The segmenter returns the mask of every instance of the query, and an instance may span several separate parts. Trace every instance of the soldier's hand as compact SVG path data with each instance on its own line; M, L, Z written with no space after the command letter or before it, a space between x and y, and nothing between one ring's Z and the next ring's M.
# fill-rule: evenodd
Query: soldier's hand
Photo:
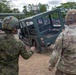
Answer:
M32 52L33 51L34 52L35 51L35 47L34 46L30 48Z
M56 45L52 44L51 44L50 48L53 49L54 49L54 46Z
M48 68L49 71L53 71L54 67L53 68L50 64Z

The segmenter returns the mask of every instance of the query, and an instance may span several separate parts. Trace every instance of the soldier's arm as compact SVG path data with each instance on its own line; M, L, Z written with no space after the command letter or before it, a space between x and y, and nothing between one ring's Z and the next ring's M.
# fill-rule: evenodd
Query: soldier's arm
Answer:
M21 56L25 59L28 59L33 55L34 51L33 52L30 48L30 50L26 50L26 48L24 44L22 44L20 50L20 52L19 52Z
M49 63L49 69L53 69L54 68L56 63L57 63L58 60L60 55L61 55L62 47L62 32L57 39L54 45L53 50Z

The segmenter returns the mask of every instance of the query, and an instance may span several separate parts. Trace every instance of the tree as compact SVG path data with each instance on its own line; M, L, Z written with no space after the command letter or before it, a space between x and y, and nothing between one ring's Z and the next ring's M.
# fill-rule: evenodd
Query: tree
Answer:
M47 4L43 4L39 3L38 5L36 4L37 5L33 4L28 4L28 6L23 6L23 12L24 12L26 17L34 15L40 13L47 11L48 4L47 6Z
M23 11L26 15L27 11L27 6L23 6Z
M9 12L9 13L13 11L10 9L11 8L6 5L2 3L0 3L0 13L5 13Z
M0 3L7 3L7 1L5 0L0 0Z
M53 7L52 10L54 9L58 9L57 8L61 9L61 10L63 17L64 18L66 14L67 11L71 9L76 9L76 2L69 2L65 3L61 3L61 5L57 7Z
M9 12L9 13L13 11L10 9L9 1L4 0L0 0L0 13L5 13Z
M11 11L14 13L19 13L20 12L19 9L15 8Z
M40 12L44 12L47 11L48 4L43 4L39 3L38 5L40 10Z

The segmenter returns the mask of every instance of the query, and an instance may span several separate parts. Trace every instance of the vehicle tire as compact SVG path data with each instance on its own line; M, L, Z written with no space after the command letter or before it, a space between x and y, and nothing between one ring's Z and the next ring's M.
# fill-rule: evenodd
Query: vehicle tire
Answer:
M38 42L35 42L36 52L38 53L42 53L42 49L41 48L37 43Z

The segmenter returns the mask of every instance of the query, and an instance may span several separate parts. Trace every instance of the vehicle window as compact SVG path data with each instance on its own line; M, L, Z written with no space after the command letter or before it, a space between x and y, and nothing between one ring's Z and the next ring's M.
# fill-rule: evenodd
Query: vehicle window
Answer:
M24 28L23 27L21 23L20 21L19 25L20 23L20 28Z
M38 18L37 21L38 25L42 25L43 23L43 19L42 18Z
M24 20L22 23L23 27L26 27Z
M59 18L58 13L54 13L51 15L53 26L56 27L61 27L60 23L60 19Z
M51 26L50 18L49 15L44 16L46 15L43 16L43 17L37 19L38 24L40 32L44 31L50 28Z
M36 35L36 32L34 27L34 23L31 21L27 21L29 22L26 22L27 27L29 31L29 34L32 35Z
M46 25L50 24L50 20L49 16L44 16L44 24Z
M33 22L32 21L28 21L27 23L26 21L27 26L29 26L33 24Z

